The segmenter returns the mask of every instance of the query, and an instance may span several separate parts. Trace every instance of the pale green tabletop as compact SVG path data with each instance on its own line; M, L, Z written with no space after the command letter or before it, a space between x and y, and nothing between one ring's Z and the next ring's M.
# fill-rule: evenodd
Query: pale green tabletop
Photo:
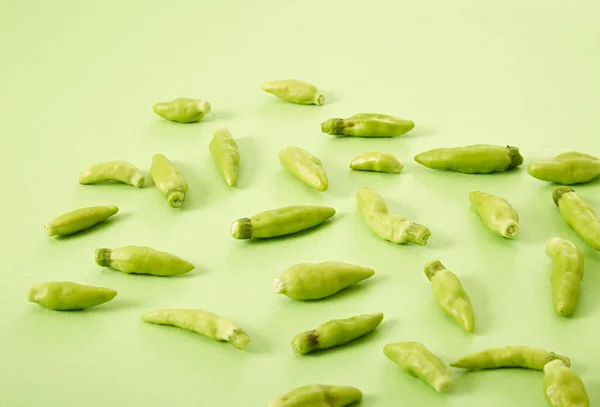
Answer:
M524 169L528 162L570 150L600 155L600 5L597 0L319 1L148 1L4 0L0 11L0 119L2 191L2 282L0 286L0 405L8 407L41 406L154 406L259 407L296 386L312 383L355 385L365 393L363 407L424 406L545 406L541 373L514 369L464 374L454 369L455 387L446 395L407 375L382 355L383 344L407 340L420 341L448 363L469 351L511 344L532 345L568 355L586 384L592 404L600 399L600 259L566 226L551 198L552 185L530 178ZM159 152L172 159L190 181L190 191L182 210L170 209L151 183L141 190L124 185L80 186L77 174L91 163L125 159L148 173L152 155ZM355 288L323 301L304 303L273 293L272 279L293 263L339 261L375 268L377 275ZM232 220L292 203L335 206L339 214L318 230L279 240L251 243L233 240L229 231ZM478 143L518 145L525 157L525 166L511 173L477 176L430 170L413 162L413 155L432 148ZM196 263L197 270L185 276L169 278L127 275L95 266L95 248L142 244L173 253ZM557 236L572 240L585 254L586 270L578 306L573 318L560 318L551 310L550 260L544 253L545 240ZM171 307L200 308L224 315L243 327L253 339L245 351L178 329L146 324L138 318L146 311ZM427 247L394 245L380 240L363 224L354 202L357 188L371 186L384 196L391 211L428 226L433 234ZM294 354L289 344L294 335L328 320L381 311L386 319L375 333L346 347L304 358ZM48 281L71 281L114 288L120 293L112 302L83 312L54 312L25 301L27 285ZM466 334L438 308L423 270L424 262L437 257L460 277L476 309L476 333ZM338 139L320 133L320 121L362 112L381 112L415 120L416 129L397 139ZM521 233L511 242L491 234L469 207L468 193L475 188L507 198L521 215ZM82 206L116 204L121 210L110 222L69 239L46 238L41 226L57 215ZM324 161L331 187L324 193L305 187L279 167L277 151L289 144L303 147ZM214 128L227 125L239 143L242 159L238 188L228 188L220 178L207 148ZM323 107L287 104L260 90L262 82L291 77L316 83L327 96ZM214 109L201 123L189 125L170 123L152 114L152 104L181 96L208 99ZM406 165L400 175L352 172L347 164L364 151L389 151ZM587 201L600 211L599 181L576 189Z

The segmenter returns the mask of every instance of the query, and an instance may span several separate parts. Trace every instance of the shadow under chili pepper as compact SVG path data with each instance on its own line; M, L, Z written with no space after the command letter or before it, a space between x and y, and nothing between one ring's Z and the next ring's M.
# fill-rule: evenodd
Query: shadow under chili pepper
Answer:
M243 351L251 354L264 354L269 353L269 348L266 341L265 337L253 331L251 332L245 331L250 337L250 342L247 346Z
M473 333L464 333L467 335L484 335L490 331L490 327L494 324L491 313L487 312L488 306L487 302L490 296L485 291L485 285L480 283L478 279L468 275L461 275L460 278L461 282L471 301L475 318L475 327Z
M301 301L307 303L321 303L333 301L343 301L347 297L352 296L354 297L360 295L360 293L366 290L373 290L369 286L375 283L369 278L349 287L346 288L333 295L320 299ZM382 279L384 277L379 277L378 280Z
M257 142L254 137L246 136L236 140L239 148L241 158L240 159L237 184L235 188L244 189L250 185L250 180L255 179L257 171L259 167L248 162L243 157L259 157L260 155Z
M87 229L83 230L79 232L64 236L53 236L54 240L71 240L86 236L87 234L98 232L106 228L110 228L112 224L116 222L121 222L122 218L126 218L132 215L129 213L118 213L113 216Z

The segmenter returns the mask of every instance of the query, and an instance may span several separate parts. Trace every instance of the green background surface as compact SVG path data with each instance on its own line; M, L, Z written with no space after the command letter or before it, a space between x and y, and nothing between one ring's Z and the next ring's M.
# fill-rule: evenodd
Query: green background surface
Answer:
M463 374L456 370L454 390L444 396L406 375L381 353L385 342L419 340L448 363L464 353L487 347L524 343L569 355L593 402L600 400L600 259L565 225L551 199L552 186L529 177L523 168L511 173L475 176L429 170L416 164L411 157L430 148L478 143L519 145L527 162L572 149L600 155L600 4L596 1L320 1L147 1L3 0L0 15L0 119L2 191L2 282L0 286L0 406L266 406L269 400L297 386L310 383L353 384L365 393L363 406L545 406L541 372L509 370ZM91 163L125 159L148 173L153 153L163 152L185 173L191 187L183 209L171 210L150 182L141 190L123 185L80 186L77 174ZM294 263L342 261L375 268L377 275L356 287L322 302L302 303L272 293L272 278ZM283 239L252 243L232 239L228 229L234 219L290 204L321 204L336 207L338 214L319 230ZM185 331L142 323L138 317L146 311L170 307L202 308L228 317L247 330L253 341L244 352ZM544 253L545 240L555 236L571 239L585 254L586 268L578 307L572 319L558 318L552 311L549 279L551 263ZM194 261L197 271L175 278L124 275L94 265L94 248L144 244ZM429 227L433 234L427 247L394 245L378 239L362 222L356 208L354 193L362 186L376 188L392 210ZM330 319L381 311L386 317L377 332L347 347L308 357L295 356L289 344L294 335ZM59 313L26 302L27 285L47 281L69 281L115 288L119 294L113 302L83 312ZM466 334L439 310L422 269L424 262L437 257L461 278L476 310L476 334ZM320 121L367 111L387 113L415 120L416 129L397 139L337 139L320 133ZM520 211L522 231L515 240L504 240L488 232L469 207L468 193L476 188L505 197ZM53 217L81 206L117 204L121 211L111 221L70 239L46 238L41 226ZM279 165L276 152L287 144L299 145L321 158L328 173L331 189L321 194L290 177ZM226 124L239 143L242 159L238 189L227 188L212 163L207 147L214 128ZM287 104L259 90L264 81L291 77L316 83L328 98L322 107ZM214 110L198 125L169 123L152 114L152 104L181 96L199 97L211 102ZM399 176L349 171L348 164L359 153L378 150L392 152L407 166ZM581 195L600 210L599 181L577 188Z

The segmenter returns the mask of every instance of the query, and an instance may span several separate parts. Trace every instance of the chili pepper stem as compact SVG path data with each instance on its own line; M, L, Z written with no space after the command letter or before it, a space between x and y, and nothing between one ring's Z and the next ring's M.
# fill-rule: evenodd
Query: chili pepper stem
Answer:
M134 187L139 188L140 188L144 185L145 179L141 174L134 174L131 178L131 183Z
M105 248L99 248L101 249L96 249L95 254L95 260L98 265L102 267L110 267L111 249Z
M285 284L281 279L277 278L276 277L273 281L273 283L274 291L277 293L283 293L285 290Z
M249 344L250 340L249 336L241 329L240 328L236 328L229 337L229 342L236 348L241 350L243 349Z
M440 270L444 270L445 268L442 263L438 260L433 260L426 263L425 268L425 274L430 281L433 276L434 276L436 272Z
M343 133L344 120L340 118L332 118L334 119L329 119L321 123L321 129L323 133L334 135L342 135Z
M574 192L574 188L564 187L558 187L553 191L553 195L552 195L554 203L558 206L558 202L560 199L565 193Z
M167 202L170 207L174 208L178 208L182 206L185 198L185 196L182 192L178 191L174 191L167 194Z
M517 235L519 230L518 224L513 221L506 221L501 227L502 235L506 237L513 237Z
M252 221L248 218L240 218L232 223L231 232L232 236L236 239L250 239L252 235Z
M322 106L324 102L324 95L320 93L315 97L314 105Z
M429 229L422 225L415 223L411 222L405 231L407 236L407 241L420 245L426 245L431 235Z

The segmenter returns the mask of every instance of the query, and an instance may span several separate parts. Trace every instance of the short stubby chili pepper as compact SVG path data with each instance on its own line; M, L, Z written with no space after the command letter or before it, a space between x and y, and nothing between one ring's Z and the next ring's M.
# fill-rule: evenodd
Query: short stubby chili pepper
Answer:
M552 407L590 407L589 399L583 382L579 376L567 365L560 360L553 360L545 365L543 369L544 373L543 386L547 402Z
M542 370L547 363L557 359L561 360L568 366L570 366L570 361L567 357L542 349L525 346L507 346L499 348L492 348L479 351L464 356L449 364L454 367L470 370L497 369L498 368L523 368L537 370Z
M174 167L174 165L162 154L155 154L153 157L150 172L151 177L156 187L161 194L165 196L168 205L172 208L178 208L183 205L188 188L188 184L186 179L182 173Z
M158 115L170 121L182 123L192 123L200 121L211 109L211 105L206 101L200 99L188 98L183 97L181 98L177 98L171 101L158 103L153 106L153 111Z
M299 354L305 354L317 350L321 350L343 345L367 334L371 332L377 328L383 319L383 313L378 313L374 314L363 314L351 318L332 320L325 323L312 330L298 334L293 339L291 344L294 351Z
M230 343L236 348L242 350L249 344L250 340L249 336L240 328L235 325L229 320L215 314L199 309L164 309L150 312L143 314L141 318L144 322L155 324L173 326L194 332L218 341L225 341Z
M358 208L361 215L366 224L376 235L385 240L398 244L403 244L409 242L421 245L426 245L431 235L430 230L425 226L408 220L404 217L396 214L389 214L387 205L381 196L372 188L362 188L357 191L356 196Z
M384 152L368 152L360 155L352 160L350 164L350 168L359 171L366 171L390 173L399 174L404 167L393 154Z
M61 311L80 310L96 306L107 302L113 299L117 294L115 290L108 288L77 284L70 282L47 282L49 283L35 284L30 286L27 293L28 301L36 303L48 309Z
M322 263L308 263L298 264L287 269L277 278L274 279L274 288L276 293L283 294L293 299L300 300L314 300L324 298L335 294L342 290L374 275L375 271L372 269L345 263L337 262L326 262Z
M481 191L472 191L469 195L470 204L486 226L494 233L503 237L512 238L517 235L519 228L518 224L519 220L518 212L504 199Z
M600 176L600 159L594 156L573 151L560 154L552 158L532 162L528 165L527 172L533 177L540 180L561 184L568 185L585 183L593 180Z
M484 174L496 171L510 170L519 166L523 163L523 158L518 148L511 146L504 147L493 145L479 144L452 148L439 148L427 151L417 155L414 160L426 167L433 169L447 170L470 174Z
M438 260L433 260L425 264L424 273L430 281L433 293L442 309L449 315L467 332L474 332L475 320L472 306L469 298L460 281L456 275L450 271Z
M44 226L44 230L47 236L63 236L68 235L85 230L109 218L118 212L118 206L96 206L81 208L64 214L57 217Z
M294 146L287 146L281 150L278 154L280 162L283 168L297 179L307 185L320 191L324 191L328 189L328 178L324 168L320 160L302 148Z
M383 354L398 365L408 374L422 380L428 384L438 392L447 391L452 385L452 377L449 369L445 363L422 344L418 342L401 342L384 345Z
M137 167L129 163L121 161L110 161L89 166L79 174L79 183L85 185L109 181L116 181L140 188L144 185L145 178Z
M222 175L226 183L230 186L235 186L237 182L239 162L240 162L240 155L237 144L233 138L227 127L222 127L215 130L213 137L209 145L209 150L215 163Z
M568 316L572 314L576 306L578 300L580 283L584 274L584 260L583 256L574 244L569 241L556 237L551 239L546 244L545 251L547 255L552 261L552 274L551 278L552 294L552 298L554 309L559 315Z
M317 87L309 83L294 79L284 79L267 82L262 85L262 90L266 92L274 95L286 101L297 104L322 106L325 99L323 94L319 91Z
M372 113L360 113L344 119L340 118L335 118L329 119L321 124L321 131L326 134L338 136L369 137L394 137L402 135L408 132L414 128L414 121L407 120L384 114Z
M172 276L187 273L195 269L193 264L172 254L160 251L144 246L127 246L112 249L106 248L95 249L95 260L98 265L102 267L108 267L127 274L145 274L159 276Z
M231 228L231 234L236 239L272 238L295 233L314 227L326 221L335 215L336 211L333 207L303 205L305 206L289 206L262 212L248 218L241 218L233 222Z
M348 386L312 384L296 388L269 403L269 407L343 407L360 402L363 396L361 391L356 387Z

